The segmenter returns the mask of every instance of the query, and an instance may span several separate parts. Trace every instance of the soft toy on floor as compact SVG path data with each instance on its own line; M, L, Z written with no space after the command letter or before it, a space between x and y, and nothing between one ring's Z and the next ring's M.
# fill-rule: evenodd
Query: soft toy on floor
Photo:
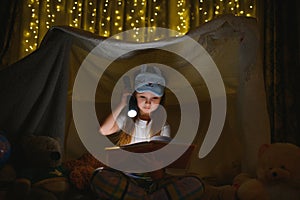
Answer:
M70 183L77 189L84 192L84 191L88 191L90 188L90 180L95 169L101 167L105 166L104 165L90 154L88 153L84 153L80 158L73 160L66 161L64 164L65 167L68 171Z
M30 199L63 199L69 189L69 185L67 177L65 175L65 171L62 166L62 159L61 146L58 140L51 137L45 136L35 136L31 135L25 137L21 139L17 156L16 171L17 169L17 178L13 187L12 191L10 195L12 199L23 199L28 197Z
M256 178L252 178L248 175L244 173L240 174L234 178L234 185L238 188L237 193L238 199L243 200L281 200L285 199L292 200L299 200L300 198L300 148L294 144L286 143L276 143L272 144L265 144L260 147L258 155L257 176Z

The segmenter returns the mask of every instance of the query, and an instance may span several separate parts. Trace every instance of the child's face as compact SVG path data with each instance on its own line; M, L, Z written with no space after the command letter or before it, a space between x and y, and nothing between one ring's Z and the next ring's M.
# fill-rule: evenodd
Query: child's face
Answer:
M145 114L149 114L157 109L160 103L161 99L161 97L155 96L153 93L149 92L145 92L141 93L138 93L136 94L137 104L141 112Z

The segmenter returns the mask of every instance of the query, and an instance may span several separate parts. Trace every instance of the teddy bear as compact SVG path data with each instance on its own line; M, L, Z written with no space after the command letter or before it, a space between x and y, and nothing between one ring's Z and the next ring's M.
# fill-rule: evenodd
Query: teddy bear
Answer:
M64 199L68 192L69 188L69 183L65 170L62 165L62 152L59 140L48 136L27 135L21 138L18 144L18 149L15 160L15 167L17 175L16 179L8 195L9 199L49 199L53 200Z
M78 190L82 192L86 192L89 191L90 187L90 180L95 170L95 169L106 166L104 164L95 158L89 153L84 153L77 159L69 160L63 163L64 166L68 172L68 177L71 184L72 185Z
M237 188L237 195L238 199L243 200L281 200L286 199L293 200L300 199L300 148L294 144L288 143L274 143L270 144L264 144L259 148L258 155L258 159L256 173L256 177L252 177L246 173L242 173L236 176L233 181L233 185Z

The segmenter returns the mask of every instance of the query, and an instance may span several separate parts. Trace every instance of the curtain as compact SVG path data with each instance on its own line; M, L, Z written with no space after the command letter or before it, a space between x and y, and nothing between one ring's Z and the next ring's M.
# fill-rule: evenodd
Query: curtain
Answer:
M298 0L281 1L264 0L264 57L266 88L268 96L270 118L272 137L272 142L291 142L300 145L299 123L300 121L300 107L299 84L296 83L300 78L300 68L299 39L300 15L297 9L300 5Z
M0 70L3 63L2 64L2 59L6 52L8 51L13 30L15 22L15 17L18 10L17 4L17 0L3 0L1 1L0 14Z
M12 63L22 58L36 50L40 44L45 34L52 26L65 25L86 30L101 36L108 37L126 30L135 29L137 33L130 38L135 41L144 42L144 34L138 29L141 27L152 27L154 31L156 26L175 30L180 34L185 34L192 29L196 28L202 24L211 20L223 14L232 14L239 16L256 17L256 0L138 0L46 0L31 0L17 1L18 3L18 12L15 17L16 23L14 27L14 32L9 42L11 47L4 58L0 57L3 63L8 64Z

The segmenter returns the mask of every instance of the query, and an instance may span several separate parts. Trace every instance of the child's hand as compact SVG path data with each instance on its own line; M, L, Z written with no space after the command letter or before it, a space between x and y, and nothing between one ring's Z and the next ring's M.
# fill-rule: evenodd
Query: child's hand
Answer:
M126 90L125 90L122 95L121 100L121 105L125 107L128 103L129 101L129 99L132 94L132 93Z

